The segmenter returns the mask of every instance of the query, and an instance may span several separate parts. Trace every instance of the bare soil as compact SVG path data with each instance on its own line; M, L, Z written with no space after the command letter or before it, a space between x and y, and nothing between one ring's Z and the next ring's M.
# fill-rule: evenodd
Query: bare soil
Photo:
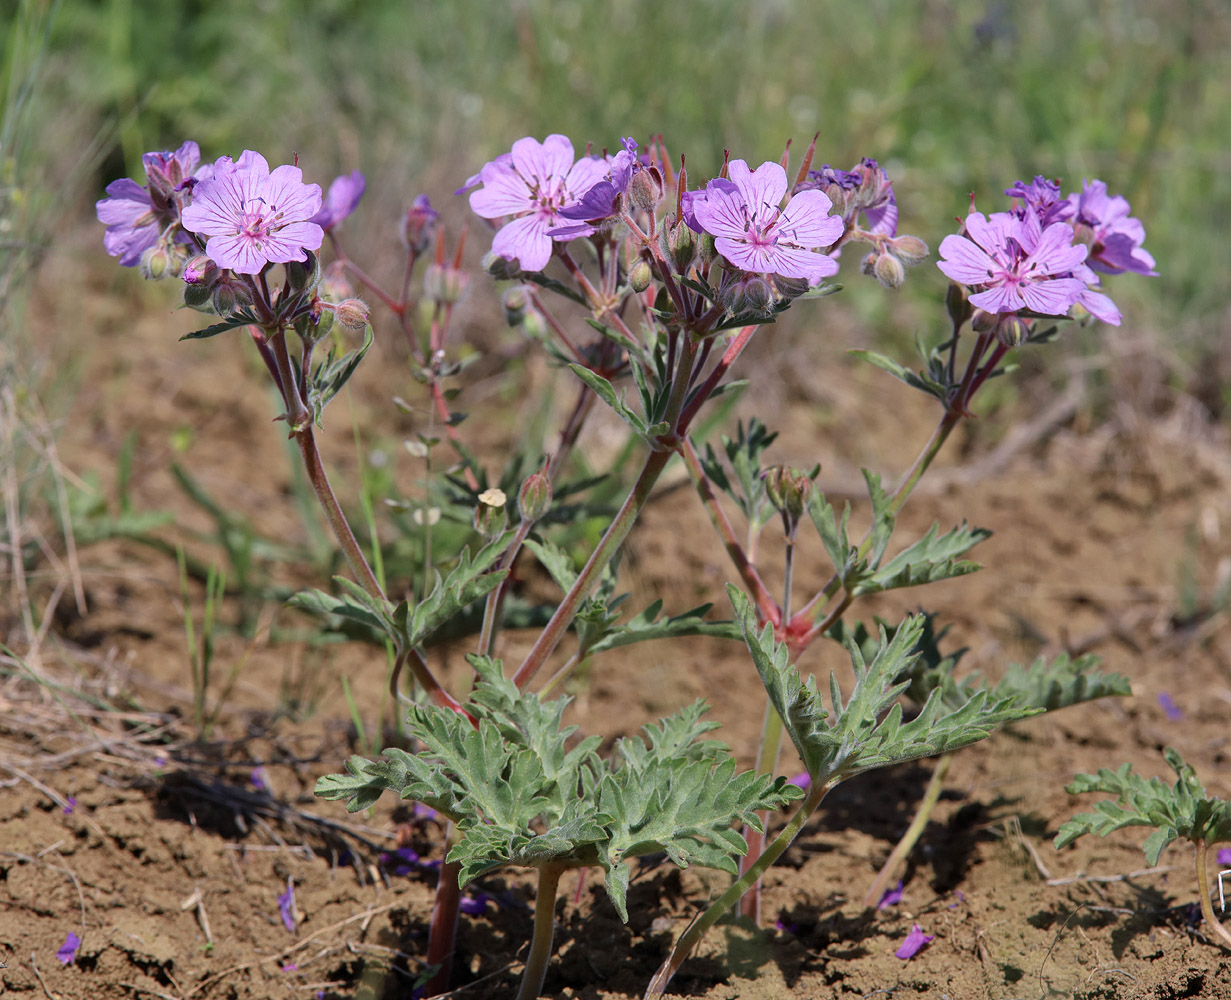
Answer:
M1175 844L1149 873L1133 831L1056 852L1049 843L1061 821L1092 804L1064 793L1073 773L1130 762L1145 775L1166 773L1160 750L1175 745L1216 795L1230 796L1231 629L1202 605L1231 552L1231 444L1182 396L1147 411L1111 380L1112 408L1094 417L1083 396L1044 431L996 456L993 430L1030 425L1056 396L1033 359L1017 394L944 456L934 489L921 491L903 512L900 539L966 519L997 533L975 553L987 570L857 610L866 619L925 605L970 649L963 664L993 674L1045 651L1094 651L1133 682L1134 696L1089 704L1022 724L956 756L944 796L908 866L902 903L879 911L863 906L863 892L910 819L932 769L929 761L873 774L839 787L766 883L763 926L719 926L673 981L674 992L691 997L1120 998L1231 997L1231 959L1199 930L1191 846ZM35 604L56 609L29 669L0 683L0 993L40 997L408 997L425 950L434 871L398 875L379 864L407 810L389 799L359 817L312 797L312 784L360 746L340 684L345 676L369 728L374 727L385 679L384 654L357 643L319 648L293 637L269 638L270 606L255 642L223 630L215 657L221 673L243 663L211 741L194 743L178 569L173 558L128 539L83 547L84 610L49 565L30 583ZM98 474L114 504L116 458L129 432L138 436L131 485L134 506L175 515L164 532L207 560L220 554L189 535L211 525L166 471L173 458L270 536L301 544L304 530L291 506L289 461L259 364L240 336L177 344L194 319L169 310L163 288L90 278L90 330L45 322L66 362L76 349L81 389L60 438L60 459L75 475ZM894 479L925 439L936 413L883 376L851 367L830 347L769 330L750 361L766 389L741 405L783 432L772 456L798 465L823 462L822 482L841 494L863 463ZM672 942L726 877L661 865L640 871L630 893L630 924L620 924L594 872L580 888L566 878L547 995L592 998L638 997ZM741 647L712 641L666 643L599 660L569 711L582 730L614 737L702 696L745 764L754 754L764 698ZM623 570L634 608L661 594L676 612L710 599L723 609L722 583L733 576L692 493L668 481L633 534ZM408 491L413 475L395 449L415 425L388 402L415 393L394 345L381 343L320 435L341 493L355 483L354 420L369 447L386 449ZM455 977L462 997L511 996L529 933L533 885L511 873L470 888L488 895L483 913L462 916ZM475 336L489 356L469 373L467 441L494 460L523 425L526 403L554 377L535 354ZM915 922L935 939L909 962L893 955ZM441 850L430 826L403 827L403 837L430 859ZM812 551L799 570L803 589L825 582L824 561ZM816 648L807 667L844 670L841 650ZM272 571L288 586L323 582L285 564ZM593 457L611 447L602 423L582 443ZM285 928L278 903L293 883L296 928ZM435 652L447 675L460 677L461 649ZM69 931L82 939L73 963L55 958ZM771 575L777 536L772 525L762 540ZM282 633L308 624L284 611L276 619ZM1117 370L1129 382L1138 361L1120 358ZM505 649L513 658L527 638L511 635Z

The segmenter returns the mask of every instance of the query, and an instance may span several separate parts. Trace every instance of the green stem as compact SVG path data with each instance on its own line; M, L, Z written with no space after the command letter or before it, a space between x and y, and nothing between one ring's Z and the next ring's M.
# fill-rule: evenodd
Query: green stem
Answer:
M773 775L777 770L781 750L784 727L780 716L767 697L762 736L756 763L758 773ZM764 811L759 814L763 830L759 832L747 825L743 832L750 851L740 862L741 876L754 864L764 847L770 812ZM741 901L741 913L750 918L759 925L761 916L761 882L759 877Z
M898 867L907 857L920 837L938 800L953 759L953 753L946 753L939 758L930 781L912 822L905 833L893 849L865 896L865 905L873 907L878 904L887 885Z
M551 956L554 931L554 911L560 877L567 867L559 864L546 864L539 869L539 882L537 887L533 935L521 985L516 1000L535 1000L540 996Z
M814 781L803 801L778 836L734 884L702 913L677 941L667 959L652 978L645 994L647 998L661 997L673 976L704 935L744 894L747 890L785 851L793 841L829 790L837 784L837 779L822 783Z
M1213 912L1207 868L1210 845L1204 841L1195 841L1196 857L1196 865L1201 911L1208 926L1221 940L1222 945L1231 951L1231 934Z

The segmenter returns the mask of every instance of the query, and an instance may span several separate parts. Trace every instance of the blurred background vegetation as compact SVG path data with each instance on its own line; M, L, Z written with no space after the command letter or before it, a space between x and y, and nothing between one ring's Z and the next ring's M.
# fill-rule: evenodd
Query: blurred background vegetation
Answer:
M196 138L206 159L254 147L283 162L297 152L309 178L326 182L338 171L359 168L369 174L369 213L395 213L421 189L442 203L465 176L520 136L564 132L577 144L614 147L622 135L664 134L673 155L686 154L697 180L720 165L723 147L752 161L778 157L787 137L799 152L819 130L818 159L847 167L866 154L887 165L902 203L903 227L936 245L974 193L989 211L1012 181L1041 172L1075 189L1083 177L1100 176L1144 219L1161 278L1112 285L1128 321L1165 330L1164 349L1180 367L1199 368L1220 346L1231 279L1225 236L1231 218L1231 9L1221 0L1048 0L1044 2L847 0L720 0L671 5L651 0L458 0L449 4L398 0L211 0L3 0L7 107L44 32L46 51L22 143L5 134L6 174L32 199L71 205L83 225L107 180L140 175L140 154ZM944 278L927 267L906 293L934 300ZM873 320L885 297L853 290L852 304ZM104 141L86 170L74 170L99 134Z

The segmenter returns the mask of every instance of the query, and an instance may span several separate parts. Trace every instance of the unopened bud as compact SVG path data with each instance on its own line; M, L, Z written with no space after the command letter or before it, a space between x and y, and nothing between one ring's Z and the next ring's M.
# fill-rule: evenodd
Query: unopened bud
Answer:
M910 266L918 263L926 258L930 252L928 245L916 236L904 235L888 240L887 249L905 265Z
M731 286L724 296L724 305L732 314L739 315L746 313L764 313L772 310L773 300L773 291L768 282L758 275L748 275Z
M946 292L946 309L955 329L959 329L971 318L972 312L964 287L954 282L950 282Z
M899 287L905 280L905 269L900 261L890 253L883 253L876 257L873 269L873 273L876 279L883 287L893 289Z
M167 275L170 262L170 255L160 242L144 252L140 261L140 270L145 278L151 280L159 280Z
M629 285L637 293L644 292L649 286L653 278L653 270L649 262L639 257L630 270L628 276Z
M997 326L999 322L999 314L991 313L981 309L975 309L972 316L971 325L973 330L977 333L987 333L993 331Z
M212 298L213 294L210 288L204 284L185 284L183 293L183 297L185 305L198 311L209 312L213 311Z
M800 517L806 508L813 486L810 476L795 468L783 465L768 468L763 474L767 495L772 505L782 513L796 519Z
M717 253L715 243L715 239L712 234L704 232L696 236L696 243L698 250L699 262L703 265L710 263L717 257Z
M525 479L520 488L518 496L518 508L523 521L530 522L539 520L549 510L553 497L553 487L545 467L533 473Z
M787 300L794 300L807 292L811 286L808 280L804 278L798 278L775 275L773 279L773 286L781 298Z
M507 498L503 491L498 488L490 488L478 495L478 502L473 515L473 526L475 530L489 540L496 538L504 531L507 524L506 502Z
M293 290L298 291L314 286L321 280L321 269L318 256L309 250L305 261L290 261L285 266L287 282Z
M335 308L336 320L349 329L361 330L366 327L369 316L368 306L361 300L353 298L342 300Z
M696 252L697 246L696 236L688 225L682 220L669 229L668 240L668 254L678 274L686 275Z
M463 271L448 264L439 264L433 263L426 270L424 276L424 297L429 301L451 304L459 300L469 282L469 276Z
M219 276L219 270L216 264L208 257L201 253L192 257L186 262L182 271L183 280L188 284L193 285L203 284L207 287Z
M627 192L629 202L633 209L653 214L663 195L662 177L657 168L650 167L635 172L629 181Z
M502 296L502 303L504 310L506 322L510 327L520 326L525 320L529 306L529 298L525 288L519 285L507 289Z
M220 282L213 291L213 306L218 315L224 318L229 317L235 310L237 302L236 292L228 282Z
M421 194L414 199L403 220L400 236L404 246L413 253L421 253L431 245L440 219L439 213L432 208L426 195Z
M515 261L508 260L490 251L482 258L481 265L484 271L495 280L513 280L520 277L522 270Z
M996 335L1001 344L1010 348L1020 346L1026 339L1029 333L1029 325L1014 313L1002 315L996 327Z

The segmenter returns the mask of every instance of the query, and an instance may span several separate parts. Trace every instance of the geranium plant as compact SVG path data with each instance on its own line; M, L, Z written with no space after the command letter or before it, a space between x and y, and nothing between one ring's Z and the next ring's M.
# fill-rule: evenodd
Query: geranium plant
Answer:
M343 175L323 194L293 163L274 167L252 150L201 167L195 143L145 157L148 186L117 180L97 207L108 252L152 278L181 277L185 305L216 316L194 339L245 329L281 396L284 422L353 577L296 596L294 605L385 641L392 654L389 688L418 752L393 746L380 759L351 758L346 774L322 777L317 793L365 809L385 791L423 803L451 821L424 966L435 969L428 992L447 988L461 884L499 867L525 867L539 872L535 928L520 997L538 996L550 956L552 920L560 873L579 866L603 869L610 900L624 917L627 859L650 853L739 875L680 940L650 987L660 993L705 929L741 897L756 915L759 876L782 852L835 784L865 770L957 750L1012 722L1083 698L1124 691L1123 682L1091 672L1091 663L1037 663L997 684L954 676L929 657L928 622L920 615L870 631L842 623L859 597L960 576L977 568L967 555L989 532L963 523L894 545L897 515L944 443L1013 348L1049 341L1064 318L1121 320L1097 273L1153 272L1141 225L1095 181L1068 197L1043 177L1007 189L1012 202L988 216L974 209L940 245L950 334L924 347L919 371L871 351L859 355L940 404L939 423L895 488L865 471L873 522L861 540L850 538L849 521L814 485L816 470L762 464L775 435L754 419L716 447L693 439L709 401L742 386L733 379L747 345L784 311L841 290L829 281L863 244L857 269L892 290L930 253L923 239L900 233L892 180L873 159L846 170L814 165L815 140L792 175L788 155L756 165L727 156L719 175L694 186L657 137L646 151L630 138L612 155L577 150L564 135L520 139L463 184L471 209L495 229L484 269L504 284L505 319L544 344L575 378L576 402L552 449L534 441L502 471L485 468L466 449L447 383L461 371L448 346L453 307L467 285L460 240L450 258L440 217L422 195L411 203L400 228L405 277L398 292L387 292L344 250L340 228L365 191L362 174ZM369 562L314 444L328 404L354 374L375 336L358 286L384 306L430 399L428 426L407 449L425 460L446 444L455 458L421 501L396 503L423 540L419 577L389 588ZM695 705L600 754L598 733L579 740L563 721L568 699L545 700L545 692L604 650L661 637L705 635L742 639L768 695L757 769L742 775ZM664 608L664 599L626 617L616 575L620 549L668 464L681 459L743 586L729 588L735 621L707 618L708 608ZM612 409L643 448L641 465L598 542L579 560L558 541L593 480L570 478L572 448L598 402ZM534 557L561 588L524 657L505 666L500 656L501 630L520 623L510 586L518 559ZM832 678L826 697L797 663L822 638L845 643L856 677L849 697ZM439 681L427 647L446 632L473 640L471 685L452 693ZM832 573L812 594L796 594L794 570L809 522ZM758 564L758 539L776 511L783 525L784 570L773 587ZM806 766L806 794L778 774L784 733ZM773 811L803 797L767 848L763 839ZM444 510L455 546L432 545ZM742 540L721 494L746 521ZM908 719L899 698L910 691L918 709ZM362 333L362 343L345 351L345 332ZM335 260L321 267L326 239Z

